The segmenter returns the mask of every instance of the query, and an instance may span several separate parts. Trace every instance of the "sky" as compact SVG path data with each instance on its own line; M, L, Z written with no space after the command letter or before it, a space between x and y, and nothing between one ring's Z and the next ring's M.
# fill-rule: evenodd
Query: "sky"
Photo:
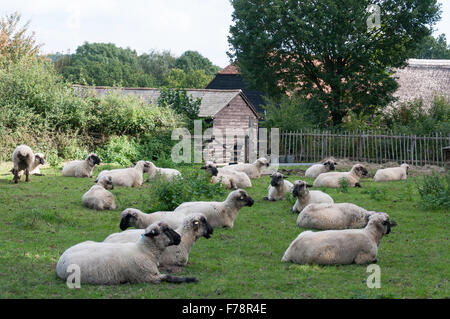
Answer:
M41 49L42 53L74 53L77 47L85 42L110 42L124 48L128 47L135 50L140 54L147 52L153 49L160 51L169 50L177 57L187 50L197 51L217 65L223 68L230 63L226 53L229 48L227 38L233 10L229 0L74 0L0 0L0 17L16 11L22 14L22 22L31 20L29 29L36 32L37 42L43 44ZM450 0L441 0L442 8L442 19L435 27L434 36L444 33L450 43Z

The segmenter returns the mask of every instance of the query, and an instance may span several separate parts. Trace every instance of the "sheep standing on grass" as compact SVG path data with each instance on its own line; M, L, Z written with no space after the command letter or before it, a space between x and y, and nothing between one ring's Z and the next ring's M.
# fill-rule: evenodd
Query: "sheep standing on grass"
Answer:
M107 175L112 177L113 184L116 186L135 187L140 187L143 183L143 173L148 171L150 166L150 162L146 161L138 161L134 167L101 171L98 176L96 182L103 176Z
M328 159L319 164L315 164L308 168L305 173L305 177L314 178L315 178L322 173L326 173L330 171L334 171L337 164L334 160L335 159Z
M292 213L298 213L302 211L307 205L314 203L324 203L333 204L334 200L327 194L321 191L315 190L311 190L307 189L312 186L301 180L296 180L294 184L292 192L293 197L297 199L292 209Z
M117 207L115 203L113 194L107 190L114 189L111 176L102 176L98 181L96 185L92 186L82 197L82 201L83 205L91 209L102 210L115 210Z
M408 175L409 165L405 163L403 163L398 167L394 167L382 169L377 170L376 174L374 176L374 182L387 181L406 180Z
M92 153L87 156L85 160L78 160L72 161L68 163L63 167L62 174L63 176L78 177L87 177L92 178L92 173L95 166L101 163L100 158L96 154Z
M349 172L333 172L323 173L317 176L313 183L313 187L326 187L337 188L341 187L342 179L344 179L348 182L348 186L353 187L362 187L359 183L359 179L364 176L367 176L368 172L366 168L361 164L355 164Z
M246 173L250 179L260 178L263 168L269 167L270 164L266 158L262 157L255 161L254 163L250 164L246 163L242 164L231 165L225 166L221 168L223 171L237 171Z
M26 178L26 182L29 182L29 174L40 174L38 166L45 164L45 158L42 153L38 153L34 154L32 150L28 145L23 145L17 146L12 155L13 167L11 172L14 176L13 182L17 184L23 174L23 171L25 171Z
M207 173L211 174L211 183L216 183L221 182L226 188L230 189L247 188L252 186L251 181L247 174L237 171L228 170L224 170L220 168L217 168L216 163L209 162L200 168L205 169Z
M70 274L67 270L70 265L77 265L80 269L80 283L92 284L109 285L128 283L158 283L165 281L174 283L197 282L197 278L175 277L159 273L158 265L161 255L168 246L180 244L180 235L163 222L150 225L138 241L134 243L120 243L86 242L73 246L65 251L61 256L56 267L56 274L65 281Z
M213 229L209 224L205 216L196 212L194 214L185 216L182 225L175 230L181 237L181 241L179 245L167 247L164 251L159 262L160 267L168 267L175 266L182 267L186 265L188 261L189 253L196 240L202 236L208 239L213 233ZM140 229L133 229L118 233L112 234L107 237L103 242L136 242L146 230Z
M293 185L290 181L287 181L285 176L278 172L274 172L271 176L271 181L268 187L268 196L263 199L273 201L283 200L285 198L286 194L292 191Z
M377 251L383 235L390 233L391 227L396 226L396 222L391 222L388 215L384 213L376 213L371 216L367 225L364 229L330 230L317 232L307 231L302 232L290 245L286 251L282 259L283 262L291 262L301 264L319 264L324 265L347 264L364 264L377 262Z
M150 180L155 178L157 175L161 175L165 177L169 182L172 181L175 176L181 176L181 174L178 170L169 168L159 168L155 166L152 162L148 162L149 164L148 173L149 177L147 181L151 181Z
M361 228L366 226L369 220L370 216L374 214L375 212L367 210L351 203L347 203L329 204L324 203L320 204L310 204L302 210L297 219L297 225L304 228L325 230L334 229Z

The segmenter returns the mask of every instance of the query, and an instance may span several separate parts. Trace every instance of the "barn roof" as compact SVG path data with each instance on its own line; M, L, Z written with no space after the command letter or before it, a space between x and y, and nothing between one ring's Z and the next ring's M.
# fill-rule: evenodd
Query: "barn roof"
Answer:
M408 59L408 65L404 68L395 70L394 76L397 80L399 87L397 91L393 95L400 100L393 105L404 102L411 101L417 98L423 98L425 108L429 108L435 95L442 95L450 99L450 60L411 59Z
M213 117L231 102L236 96L240 95L255 115L258 116L254 107L245 95L241 89L233 90L225 90L203 89L185 89L188 95L190 95L195 99L202 98L199 113L199 117ZM97 94L104 94L108 91L113 90L117 90L124 94L131 94L143 97L145 100L156 104L160 94L160 88L119 88L98 86L92 87L86 87L77 85L73 87L94 89Z

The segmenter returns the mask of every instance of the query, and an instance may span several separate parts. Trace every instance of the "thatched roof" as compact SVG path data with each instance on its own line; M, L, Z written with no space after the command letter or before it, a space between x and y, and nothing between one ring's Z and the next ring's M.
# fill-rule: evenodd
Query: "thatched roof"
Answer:
M408 66L402 69L397 69L394 76L399 84L399 88L393 95L400 100L393 105L403 102L411 101L417 98L422 98L424 102L424 105L427 109L431 104L435 95L441 95L446 96L450 101L450 60L408 59Z
M236 90L225 90L203 89L186 89L187 94L193 97L193 99L202 98L199 113L199 117L213 117L231 102L236 96L240 95L244 100L255 115L257 115L255 108L240 89ZM96 86L97 87L84 87L90 89L94 89L96 93L102 95L111 90L116 90L124 94L131 94L143 97L145 100L156 104L160 94L160 89L156 88L120 88ZM85 88L82 86L75 86L75 88Z

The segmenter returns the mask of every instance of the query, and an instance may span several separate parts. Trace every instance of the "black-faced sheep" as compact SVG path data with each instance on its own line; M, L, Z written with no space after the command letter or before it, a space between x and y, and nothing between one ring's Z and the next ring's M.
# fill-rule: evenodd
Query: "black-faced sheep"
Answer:
M29 175L32 174L40 175L40 172L38 166L45 164L45 157L42 153L38 153L34 154L32 150L28 145L24 145L17 146L12 155L13 167L11 172L14 176L13 182L17 184L24 172L26 176L26 182L29 182Z
M294 184L292 192L293 197L297 199L292 209L292 213L298 213L302 211L307 205L314 203L326 203L333 204L334 200L327 194L321 191L315 190L309 190L308 188L312 186L301 180L296 180Z
M278 172L274 172L271 176L271 181L268 187L268 196L263 199L273 201L283 200L285 198L286 194L292 191L293 187L293 183L287 180L285 176Z
M93 170L96 165L100 164L100 158L96 154L92 153L87 156L85 160L78 160L72 161L68 163L63 167L62 174L63 176L78 177L87 177L91 178Z
M250 164L247 163L241 164L230 165L222 167L221 169L225 171L230 171L228 170L235 171L244 172L251 179L259 178L264 168L269 167L269 162L266 158L262 157L255 161L254 163Z
M148 171L150 166L150 162L146 161L138 161L134 167L101 171L98 176L96 182L101 177L107 175L112 177L113 184L116 186L135 187L140 187L143 183L143 173Z
M230 189L247 188L252 186L251 181L247 174L237 171L228 170L224 170L220 168L217 168L216 163L209 162L200 168L205 169L207 173L211 175L211 183L217 183L221 182L226 188Z
M165 177L168 181L172 181L175 176L181 176L181 174L178 170L169 168L160 168L155 166L152 162L147 162L149 163L148 174L149 176L148 181L155 178L157 175L161 175Z
M326 187L337 188L341 187L342 179L344 179L348 182L348 186L353 187L361 187L359 181L361 177L367 176L368 172L366 168L361 164L355 164L349 172L330 172L321 174L314 180L313 185L315 187Z
M374 182L387 181L406 180L408 175L409 165L405 163L403 163L398 167L394 167L382 169L377 170L376 174L374 176Z
M96 185L92 186L82 197L82 201L83 205L91 209L100 210L115 210L117 207L115 203L113 194L107 190L114 189L111 176L101 176Z
M305 173L305 177L314 178L315 178L322 173L325 173L330 171L334 171L337 164L333 159L326 159L328 160L324 160L321 164L315 164L308 168Z

